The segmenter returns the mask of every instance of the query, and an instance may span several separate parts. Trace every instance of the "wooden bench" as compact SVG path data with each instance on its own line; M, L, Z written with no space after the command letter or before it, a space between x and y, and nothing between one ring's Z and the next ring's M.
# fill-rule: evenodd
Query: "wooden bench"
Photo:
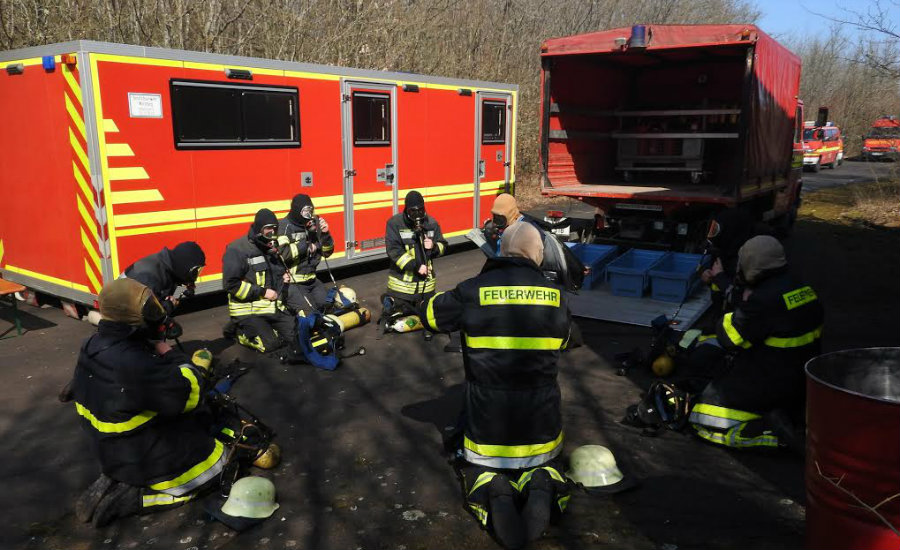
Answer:
M0 297L10 296L12 301L13 315L17 336L20 336L23 332L17 306L17 300L14 294L18 292L22 292L26 290L24 286L4 279L0 279ZM5 334L12 329L7 329L0 338L3 339L13 337Z

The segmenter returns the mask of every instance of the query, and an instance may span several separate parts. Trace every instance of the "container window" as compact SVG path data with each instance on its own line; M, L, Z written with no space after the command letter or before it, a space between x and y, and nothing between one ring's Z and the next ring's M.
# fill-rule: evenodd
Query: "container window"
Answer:
M352 96L353 124L354 146L385 146L391 144L391 131L390 94L386 93L358 92L353 92Z
M482 105L482 144L501 144L505 143L506 135L506 102L486 101Z
M230 85L213 82L181 81L171 81L171 95L173 118L173 130L176 148L183 149L275 148L300 147L298 104L298 90L294 88L244 85Z

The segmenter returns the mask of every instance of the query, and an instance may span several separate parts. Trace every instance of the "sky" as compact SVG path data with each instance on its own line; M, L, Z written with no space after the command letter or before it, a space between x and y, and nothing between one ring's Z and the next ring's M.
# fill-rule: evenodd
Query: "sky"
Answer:
M846 9L865 13L868 7L873 4L873 0L754 0L762 15L757 23L760 28L777 39L786 39L793 35L826 35L832 22L810 12L846 19L855 19ZM900 10L894 9L895 25L900 27ZM846 25L844 30L851 35L859 32ZM882 5L890 5L889 0L882 0Z

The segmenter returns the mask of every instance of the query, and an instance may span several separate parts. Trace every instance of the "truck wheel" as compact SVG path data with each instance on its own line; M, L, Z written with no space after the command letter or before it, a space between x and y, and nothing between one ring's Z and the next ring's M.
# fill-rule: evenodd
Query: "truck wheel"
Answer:
M812 172L816 173L820 172L821 168L821 158L811 167Z
M843 164L843 153L840 153L837 158L837 165L840 166Z

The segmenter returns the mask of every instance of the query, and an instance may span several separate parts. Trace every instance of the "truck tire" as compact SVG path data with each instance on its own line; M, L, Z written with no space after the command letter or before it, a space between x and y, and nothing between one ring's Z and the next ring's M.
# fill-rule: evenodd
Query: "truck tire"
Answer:
M843 153L840 153L837 158L837 165L840 166L843 164Z
M821 156L813 166L812 164L811 171L815 173L816 173L820 172L821 168Z

